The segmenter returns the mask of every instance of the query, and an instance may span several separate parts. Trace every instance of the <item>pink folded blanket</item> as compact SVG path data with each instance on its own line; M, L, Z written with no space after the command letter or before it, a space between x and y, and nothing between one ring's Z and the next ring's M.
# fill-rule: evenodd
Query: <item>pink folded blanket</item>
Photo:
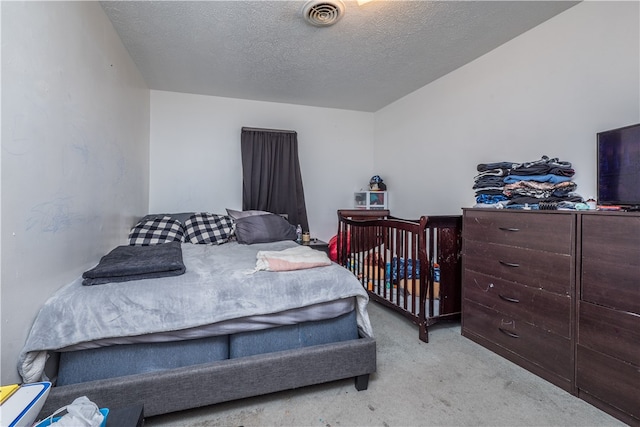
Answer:
M319 251L306 246L298 246L279 251L258 251L257 256L256 271L287 271L305 269L331 265L331 261L325 252Z

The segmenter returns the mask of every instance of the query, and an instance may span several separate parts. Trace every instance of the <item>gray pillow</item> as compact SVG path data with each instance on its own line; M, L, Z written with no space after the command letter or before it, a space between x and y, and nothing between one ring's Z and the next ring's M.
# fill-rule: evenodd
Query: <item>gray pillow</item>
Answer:
M270 212L263 211L259 210L255 210L239 211L230 209L226 209L228 216L229 216L235 220L246 217L251 216L270 214Z
M288 240L295 240L297 237L296 228L279 215L268 213L268 214L248 216L236 219L235 222L236 227L235 232L237 241L242 244L266 243L270 242Z

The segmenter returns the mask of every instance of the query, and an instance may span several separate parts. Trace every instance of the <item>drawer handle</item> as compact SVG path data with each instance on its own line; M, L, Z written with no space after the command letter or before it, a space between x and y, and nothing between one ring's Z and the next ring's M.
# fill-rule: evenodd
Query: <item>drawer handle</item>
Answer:
M506 335L512 338L519 338L519 335L513 332L506 330L502 328L498 328L500 332L501 332Z
M503 227L499 227L499 229L503 231L514 232L520 231L521 230L517 228Z
M505 266L510 267L518 267L521 266L517 263L512 263L500 260L499 259L499 263Z
M519 303L520 301L518 299L504 296L501 294L499 294L499 297L505 301L513 303Z

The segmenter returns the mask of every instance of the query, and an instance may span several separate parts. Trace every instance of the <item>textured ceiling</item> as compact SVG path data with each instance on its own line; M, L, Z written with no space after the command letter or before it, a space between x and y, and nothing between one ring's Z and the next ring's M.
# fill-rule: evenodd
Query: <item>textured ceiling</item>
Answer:
M467 63L576 4L562 1L374 1L360 6L354 1L345 1L345 14L334 26L316 28L302 19L303 1L101 1L102 6L151 89L373 112Z

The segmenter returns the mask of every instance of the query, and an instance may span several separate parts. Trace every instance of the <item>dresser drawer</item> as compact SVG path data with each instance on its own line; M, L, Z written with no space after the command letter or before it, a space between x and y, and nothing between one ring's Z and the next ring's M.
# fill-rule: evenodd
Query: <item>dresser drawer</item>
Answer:
M615 265L610 264L602 261L582 258L582 276L581 299L590 302L620 310L634 313L640 315L640 267Z
M465 210L463 227L464 239L495 243L570 255L573 251L573 239L575 219L573 215L528 212L482 211Z
M585 392L614 407L623 412L633 416L640 421L640 394L637 389L640 382L640 366L629 364L582 346L577 345L577 364L576 383L580 394Z
M535 327L529 324L465 299L463 305L464 320L463 327L467 331L484 338L506 349L560 377L568 379L573 379L573 365L571 340Z
M513 283L484 274L469 270L465 270L463 287L464 291L464 298L523 321L567 338L571 338L571 298L567 295L562 295Z
M621 310L640 314L640 217L585 215L582 220L582 228L583 234L582 243L581 296L583 300Z
M571 294L572 284L572 256L540 251L488 243L483 243L475 241L466 241L463 257L465 268L503 279L565 295Z
M579 306L578 335L578 344L592 349L599 352L633 364L640 367L640 317L635 315L587 303L581 301Z
M630 264L640 267L640 216L618 216L596 215L583 215L582 220L582 257L601 260L613 264Z

